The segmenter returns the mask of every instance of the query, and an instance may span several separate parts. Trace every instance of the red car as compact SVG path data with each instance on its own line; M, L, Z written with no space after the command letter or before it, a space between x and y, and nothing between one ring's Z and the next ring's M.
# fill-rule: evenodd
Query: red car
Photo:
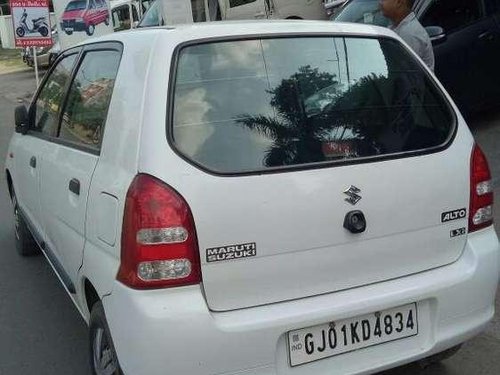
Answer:
M105 0L73 0L68 3L61 18L61 27L69 36L75 31L85 31L89 36L94 34L95 26L103 22L107 25L109 25L109 10Z

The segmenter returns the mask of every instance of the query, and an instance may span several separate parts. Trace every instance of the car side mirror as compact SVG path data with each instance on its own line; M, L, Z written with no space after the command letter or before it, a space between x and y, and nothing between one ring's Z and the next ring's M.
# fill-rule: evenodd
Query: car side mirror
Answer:
M429 26L424 29L426 30L433 45L437 45L442 43L446 41L447 40L447 36L443 28L439 26Z
M15 108L15 131L24 135L27 134L28 128L28 112L25 106L23 105L22 105Z

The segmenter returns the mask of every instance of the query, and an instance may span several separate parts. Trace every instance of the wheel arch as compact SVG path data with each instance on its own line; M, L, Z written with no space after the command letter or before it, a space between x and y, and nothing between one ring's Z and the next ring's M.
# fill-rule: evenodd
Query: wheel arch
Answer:
M7 168L5 172L6 173L6 177L7 181L8 189L11 199L14 193L14 188L12 178L9 170Z
M84 283L84 289L85 303L88 310L88 312L89 316L95 303L99 302L101 300L98 293L96 289L92 283L88 278L85 278Z

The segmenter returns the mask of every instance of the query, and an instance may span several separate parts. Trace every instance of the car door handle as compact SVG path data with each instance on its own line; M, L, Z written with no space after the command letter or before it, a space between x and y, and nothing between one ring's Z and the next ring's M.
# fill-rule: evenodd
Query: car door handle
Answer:
M479 40L490 41L494 39L494 35L489 31L488 31L481 33L478 37Z
M36 157L34 156L33 155L30 159L29 165L31 166L29 167L36 168L37 160L36 162Z
M74 178L69 182L69 190L76 195L80 195L80 182L78 179Z

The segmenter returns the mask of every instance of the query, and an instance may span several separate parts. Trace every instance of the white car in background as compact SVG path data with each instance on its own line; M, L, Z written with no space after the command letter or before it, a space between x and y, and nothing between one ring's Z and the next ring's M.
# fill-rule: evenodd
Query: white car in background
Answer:
M269 19L296 19L323 20L327 19L325 10L322 0L209 0L185 0L174 3L169 0L156 0L141 21L139 27L143 27L158 26L196 22L216 21L225 20L247 20L256 19L260 20Z
M480 333L492 318L500 266L499 243L492 222L492 182L488 164L453 101L423 62L390 30L366 25L289 21L202 24L109 34L63 52L45 77L28 110L23 106L16 108L16 131L10 142L6 163L7 182L14 209L16 248L23 257L43 251L89 327L92 373L146 375L181 374L323 375L372 373L421 359L438 360L453 353L465 341Z
M37 60L37 67L50 67L57 56L61 52L61 48L57 30L58 29L54 28L51 33L52 37L52 46L34 47L36 50ZM24 47L22 55L23 60L28 66L33 67L35 66L33 51L33 47Z
M348 0L323 0L324 2L325 9L328 17L332 17L339 8L344 5L347 1Z
M133 29L137 26L143 15L149 7L151 1L147 0L110 0L111 14L111 18L114 32Z

